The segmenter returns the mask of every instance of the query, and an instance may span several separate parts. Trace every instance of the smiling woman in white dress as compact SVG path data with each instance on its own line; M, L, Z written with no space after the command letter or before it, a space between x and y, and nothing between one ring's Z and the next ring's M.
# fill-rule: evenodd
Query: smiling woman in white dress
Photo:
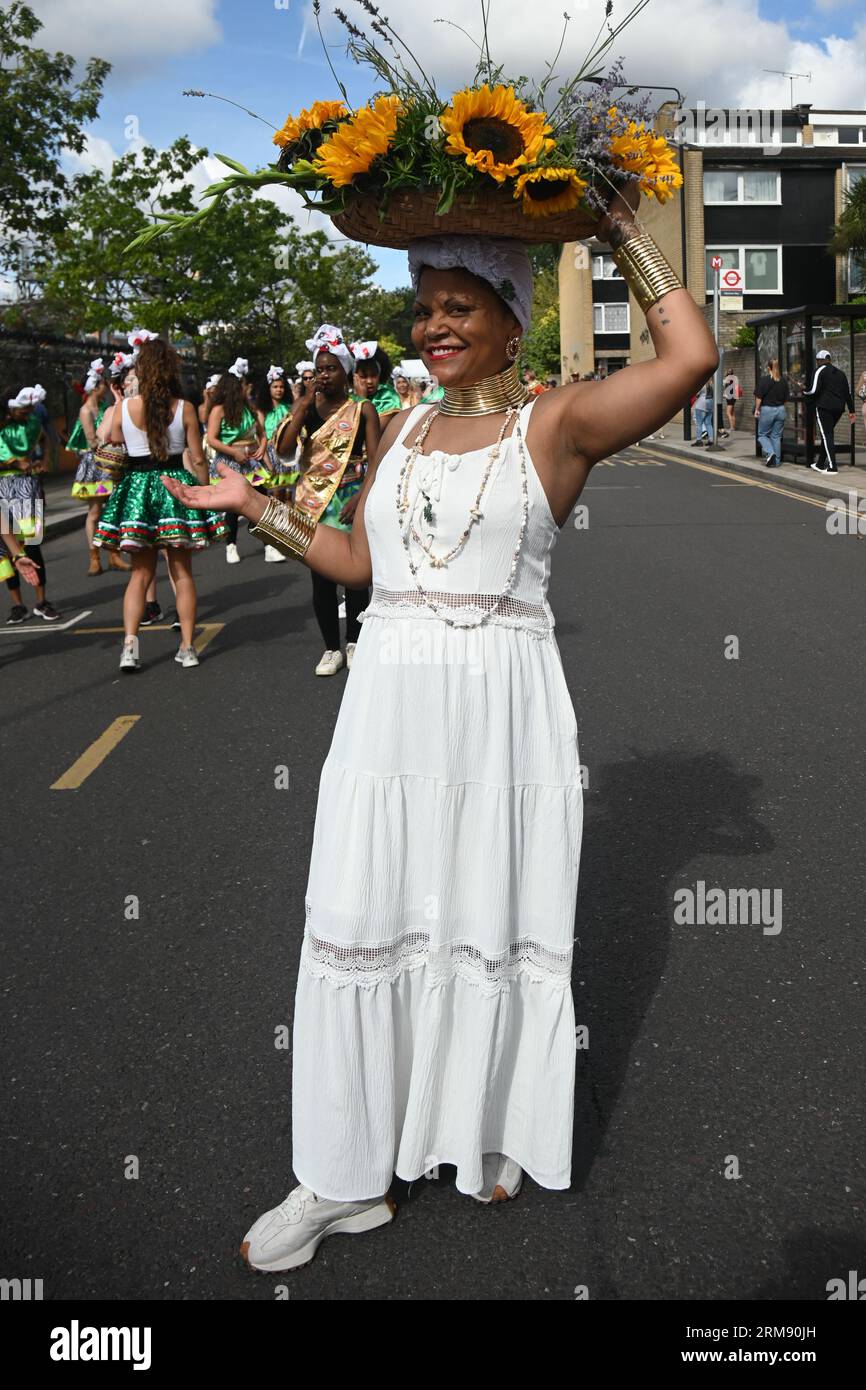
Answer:
M668 420L712 370L717 353L702 315L645 235L637 232L626 203L599 225L644 308L657 356L600 382L576 383L528 400L514 362L531 315L531 271L522 242L449 235L412 242L409 255L416 295L413 345L445 390L441 401L400 411L387 427L364 485L351 533L318 526L298 509L263 499L228 469L209 491L165 482L181 501L246 514L262 536L339 584L374 587L320 783L294 1019L293 1060L293 1167L300 1185L250 1228L240 1248L252 1268L283 1271L308 1262L326 1234L368 1231L393 1219L392 1174L411 1182L438 1164L455 1165L457 1190L486 1203L518 1195L524 1171L541 1187L564 1190L570 1184L575 1060L575 1020L570 983L582 818L577 730L546 597L552 549L596 461L644 436Z

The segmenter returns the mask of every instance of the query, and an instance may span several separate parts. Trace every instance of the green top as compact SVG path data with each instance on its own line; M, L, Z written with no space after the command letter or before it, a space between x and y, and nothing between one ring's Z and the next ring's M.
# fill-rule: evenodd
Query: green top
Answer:
M421 403L426 403L440 400L445 395L444 387L437 385L421 397Z
M219 437L222 442L229 444L233 444L239 439L255 433L256 417L248 407L244 407L240 423L236 426L230 426L224 416L220 424Z
M404 406L393 384L387 381L380 383L372 398L367 397L353 392L350 398L357 401L370 400L379 415L400 409Z
M84 452L91 449L79 417L69 436L67 443L67 448L79 452ZM98 427L108 407L108 402L102 400L98 407L95 419L94 426Z
M280 423L290 413L290 408L285 401L281 401L265 414L265 429L268 440L272 440Z
M36 445L42 430L42 425L38 416L33 412L21 420L9 420L0 430L0 465L16 458L28 457Z

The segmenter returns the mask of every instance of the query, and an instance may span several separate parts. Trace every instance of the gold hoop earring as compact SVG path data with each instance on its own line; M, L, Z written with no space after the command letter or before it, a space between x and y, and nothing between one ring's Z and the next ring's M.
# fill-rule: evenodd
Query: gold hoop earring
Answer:
M506 345L506 354L510 362L514 362L517 358L519 354L521 341L520 336L516 335L509 339Z

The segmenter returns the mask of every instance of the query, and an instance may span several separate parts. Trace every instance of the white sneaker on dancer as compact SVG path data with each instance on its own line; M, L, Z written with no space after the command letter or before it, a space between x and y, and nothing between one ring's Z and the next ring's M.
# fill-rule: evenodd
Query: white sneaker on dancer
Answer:
M239 563L241 559L236 543L228 543L226 547L226 559L227 563L234 564Z
M119 666L120 671L135 671L140 668L139 647L139 641L137 636L130 636L124 640Z
M476 1200L486 1203L498 1202L514 1198L519 1194L522 1185L523 1169L515 1161L500 1153L482 1155L482 1163L484 1183L480 1192L469 1194Z
M311 1262L322 1239L336 1233L361 1233L392 1222L397 1206L390 1195L366 1200L343 1202L316 1196L309 1188L302 1184L297 1186L281 1204L259 1217L247 1233L240 1247L241 1254L251 1268L267 1272L276 1272L292 1269Z
M282 553L272 545L266 544L264 551L264 557L266 562L273 563L280 563L287 561L287 556Z
M323 654L323 655L314 671L317 676L331 676L335 674L342 668L344 661L342 653L338 650L336 651L328 649Z

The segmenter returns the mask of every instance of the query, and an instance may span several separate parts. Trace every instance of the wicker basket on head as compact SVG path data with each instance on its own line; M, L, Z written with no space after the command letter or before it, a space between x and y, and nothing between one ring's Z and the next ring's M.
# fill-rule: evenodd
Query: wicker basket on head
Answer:
M379 201L371 195L357 197L345 211L331 215L335 227L347 237L368 244L406 249L414 239L453 233L513 238L528 243L564 242L585 239L593 234L597 219L579 207L570 211L537 218L527 214L509 191L498 189L458 197L447 215L436 217L435 210L441 195L437 189L424 190L402 190L393 193L381 218Z

